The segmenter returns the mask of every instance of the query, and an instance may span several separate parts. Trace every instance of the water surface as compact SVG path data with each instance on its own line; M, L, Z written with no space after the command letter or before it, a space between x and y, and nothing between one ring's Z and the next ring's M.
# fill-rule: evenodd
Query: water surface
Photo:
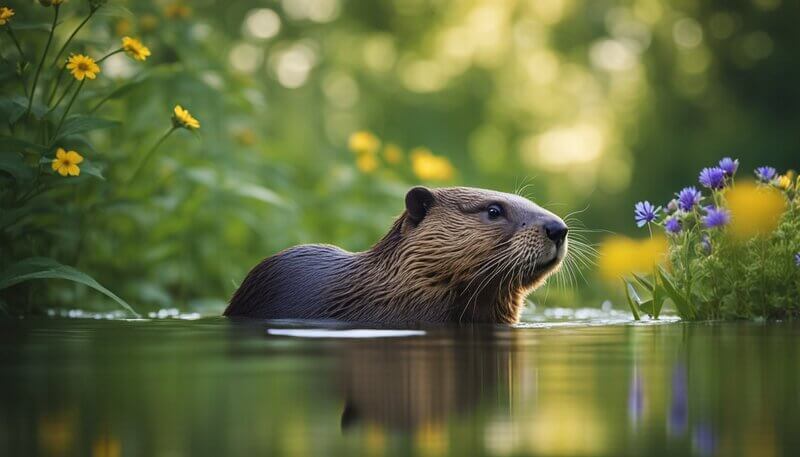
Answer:
M624 313L587 311L553 311L530 318L517 328L498 326L424 327L400 330L301 323L232 322L223 318L124 320L42 318L0 322L0 447L6 455L78 456L369 455L543 455L717 455L800 456L800 325L788 323L632 324Z

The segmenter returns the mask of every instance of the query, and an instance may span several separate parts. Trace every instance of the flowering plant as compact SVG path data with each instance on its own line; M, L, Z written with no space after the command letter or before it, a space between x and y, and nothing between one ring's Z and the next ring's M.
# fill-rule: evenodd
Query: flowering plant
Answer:
M201 124L186 110L177 105L172 125L168 125L169 115L164 112L164 125L169 127L153 147L138 160L123 179L114 179L100 157L92 136L123 124L94 114L109 100L121 97L134 83L122 83L104 78L103 67L109 57L123 52L137 63L145 62L152 52L138 39L125 36L97 58L97 49L74 40L100 9L105 7L106 1L90 0L84 10L59 0L40 1L39 5L47 7L51 21L43 30L17 21L31 14L31 6L21 13L0 4L0 31L10 38L15 53L0 62L4 74L12 77L2 81L3 87L16 88L16 95L10 90L0 97L0 194L0 241L4 245L0 268L0 311L8 312L4 297L8 296L11 302L24 302L31 294L18 285L34 279L63 279L85 285L106 295L131 314L138 315L131 306L90 276L59 260L53 249L44 250L41 246L64 244L75 253L67 263L75 264L82 250L85 228L82 223L97 205L81 207L78 202L99 197L122 200L129 184L139 173L158 146L176 129L197 130ZM59 15L73 12L84 17L61 44L56 29L63 24ZM41 31L47 36L43 46L38 46L35 33ZM60 236L75 241L74 245L52 242ZM25 238L26 243L5 242ZM93 196L90 185L99 190ZM20 30L22 39L18 39L15 30ZM63 235L74 229L72 236Z
M655 266L650 275L633 274L631 279L624 279L628 303L635 319L639 320L641 312L657 319L666 300L671 300L680 316L688 320L761 317L766 318L780 318L800 315L800 213L799 183L791 171L781 175L773 167L759 167L754 172L756 181L734 182L740 161L724 157L717 166L705 168L700 172L698 179L703 191L694 186L683 188L663 209L646 201L635 204L634 219L639 227L663 229L669 240L664 265ZM649 294L643 298L639 293L643 289Z

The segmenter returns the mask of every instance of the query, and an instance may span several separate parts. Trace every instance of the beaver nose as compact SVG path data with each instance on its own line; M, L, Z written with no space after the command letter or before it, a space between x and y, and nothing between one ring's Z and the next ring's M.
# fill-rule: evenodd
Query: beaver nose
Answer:
M554 221L549 221L544 224L544 228L547 236L550 239L558 246L562 245L568 233L568 228L563 222L556 220L552 220Z

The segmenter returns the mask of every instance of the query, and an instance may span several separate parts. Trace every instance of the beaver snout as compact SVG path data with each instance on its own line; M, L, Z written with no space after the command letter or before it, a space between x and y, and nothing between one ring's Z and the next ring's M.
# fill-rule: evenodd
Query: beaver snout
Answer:
M560 220L552 220L544 223L543 227L548 238L554 242L558 248L561 246L566 238L568 232L568 228L565 223Z

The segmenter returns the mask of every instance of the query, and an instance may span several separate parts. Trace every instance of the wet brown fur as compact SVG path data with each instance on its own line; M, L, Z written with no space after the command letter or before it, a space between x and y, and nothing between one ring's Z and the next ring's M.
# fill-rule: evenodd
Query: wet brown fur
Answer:
M518 322L526 296L559 267L566 248L566 241L559 255L546 235L540 220L557 217L519 196L484 190L460 187L426 190L433 198L423 210L424 216L415 215L419 208L409 207L394 223L390 231L368 251L350 254L331 246L312 245L295 247L267 259L253 270L234 296L225 314L259 317L323 318L390 323L415 321L432 322L488 322L509 324ZM280 255L302 256L304 249L321 250L304 261L334 262L336 268L318 273L324 284L311 300L319 303L293 311L269 313L270 289L284 286L270 270L278 267ZM485 206L498 201L519 217L515 224L487 221Z

